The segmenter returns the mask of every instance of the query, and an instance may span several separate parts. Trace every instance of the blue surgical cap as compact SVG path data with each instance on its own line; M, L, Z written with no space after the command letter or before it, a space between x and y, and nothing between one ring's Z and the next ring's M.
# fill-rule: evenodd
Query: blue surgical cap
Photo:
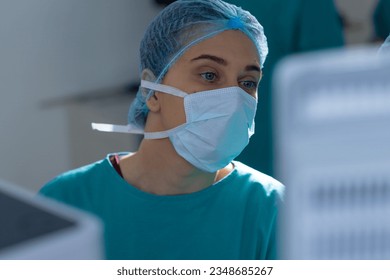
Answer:
M156 78L155 82L160 83L172 65L191 47L226 30L240 30L250 38L256 47L258 52L261 67L262 68L268 52L267 40L264 34L263 28L254 16L241 8L225 2L221 0L179 0L165 7L159 14L150 24L145 33L140 45L140 72L146 69L150 70ZM153 90L147 93L139 88L136 97L130 107L128 118L128 123L143 129L148 112L146 101L153 94Z

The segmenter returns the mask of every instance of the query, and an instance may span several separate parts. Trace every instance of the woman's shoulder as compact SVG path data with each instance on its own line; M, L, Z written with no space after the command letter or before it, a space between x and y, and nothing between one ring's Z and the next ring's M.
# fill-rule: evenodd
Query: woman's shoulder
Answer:
M280 182L276 179L257 170L250 167L242 162L234 161L236 175L236 179L240 181L241 184L247 187L251 191L259 191L263 193L267 196L276 196L280 199L282 199L284 194L285 186Z
M102 180L106 176L109 169L109 164L106 158L101 160L97 161L81 167L67 171L59 175L52 179L47 183L40 189L39 194L61 200L66 200L78 195L82 192L88 191L87 188L90 188L93 184L90 183L96 183Z

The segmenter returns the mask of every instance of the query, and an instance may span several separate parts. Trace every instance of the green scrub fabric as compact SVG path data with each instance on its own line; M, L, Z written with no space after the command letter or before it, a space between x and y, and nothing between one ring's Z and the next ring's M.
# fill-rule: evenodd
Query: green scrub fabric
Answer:
M105 230L106 259L136 259L140 260L185 259L234 259L277 259L276 235L278 204L282 197L284 188L278 181L239 162L234 162L235 168L228 176L205 189L191 194L161 196L144 192L130 185L116 172L109 159L109 154L105 159L65 173L52 180L40 190L40 194L86 211L95 215L103 221Z
M263 26L268 41L269 53L264 65L262 82L260 83L258 93L259 103L255 121L255 133L252 137L248 146L236 159L254 168L271 176L274 176L273 118L272 76L275 66L282 58L294 53L299 53L316 50L343 46L344 42L341 20L336 10L335 3L331 0L227 0L227 2L240 6L254 15Z

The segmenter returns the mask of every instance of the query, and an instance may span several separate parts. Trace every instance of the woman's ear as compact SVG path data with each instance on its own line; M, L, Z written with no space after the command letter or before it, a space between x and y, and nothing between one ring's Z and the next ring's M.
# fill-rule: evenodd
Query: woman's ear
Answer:
M146 99L146 104L148 108L151 112L155 112L159 111L160 107L160 102L157 96L158 93L154 92L151 97L147 100Z
M146 99L146 104L149 110L153 112L155 112L159 110L160 108L160 106L158 98L155 92L153 90L151 95L147 101ZM144 69L141 74L141 79L144 80L148 81L153 82L157 79L156 78L152 71L149 69ZM149 95L151 90L145 88L141 88L142 94L145 96Z
M156 80L156 77L153 72L149 69L144 69L141 74L141 79L144 80L148 81L153 82Z

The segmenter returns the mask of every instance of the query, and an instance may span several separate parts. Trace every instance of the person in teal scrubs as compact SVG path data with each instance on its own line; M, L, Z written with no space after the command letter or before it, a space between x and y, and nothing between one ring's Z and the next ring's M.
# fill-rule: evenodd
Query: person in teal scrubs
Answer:
M386 39L390 32L390 1L388 0L379 0L377 5L374 11L373 18L374 30L375 36L374 40L383 42Z
M284 187L280 182L234 159L245 147L254 132L254 119L257 107L257 88L262 76L262 69L268 49L262 26L250 13L220 0L180 0L166 7L148 27L140 46L141 72L141 85L135 100L130 107L127 126L93 124L94 128L99 130L143 133L144 137L137 153L119 152L110 154L104 159L62 174L50 181L40 190L40 194L87 211L99 217L104 222L106 259L188 259L277 259L277 240L278 206L283 197Z
M288 55L295 53L299 53L329 48L340 47L344 46L343 27L335 6L332 0L321 0L317 1L309 0L274 0L270 1L260 0L229 0L227 1L249 11L261 22L267 35L269 50L267 61L264 66L264 75L259 88L259 104L258 111L256 115L256 132L250 143L243 152L237 159L248 165L269 175L274 176L274 164L273 160L274 156L272 123L274 118L272 108L273 104L272 87L272 79L274 68L280 60Z

